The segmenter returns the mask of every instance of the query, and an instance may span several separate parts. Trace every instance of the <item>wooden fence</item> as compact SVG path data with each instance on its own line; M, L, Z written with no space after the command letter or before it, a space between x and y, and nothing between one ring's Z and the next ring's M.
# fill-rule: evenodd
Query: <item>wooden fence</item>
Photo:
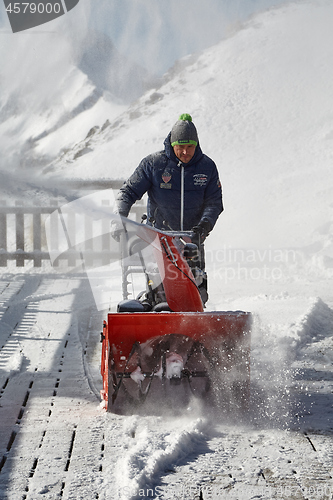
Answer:
M41 267L43 261L50 260L46 239L45 226L45 221L49 215L55 211L59 205L58 201L55 199L50 201L48 206L36 205L25 205L19 201L9 204L4 201L0 201L0 267L8 267L8 261L15 261L17 267L24 267L27 261L32 261L34 267ZM109 235L104 235L104 241L106 242L100 250L95 251L91 247L91 252L90 259L102 258L104 262L107 257L108 247L107 240ZM80 256L74 250L68 250L67 252L63 252L55 264L59 264L59 259L67 259L68 266L75 266L76 259ZM132 208L131 213L133 219L139 221L145 210L145 202L137 202ZM96 182L94 183L80 183L79 189L105 189L105 184ZM52 238L52 249L57 250L57 239L56 236ZM57 230L55 226L51 231L53 235L57 235ZM101 198L101 206L109 203L108 200L104 202ZM118 181L112 188L120 186Z

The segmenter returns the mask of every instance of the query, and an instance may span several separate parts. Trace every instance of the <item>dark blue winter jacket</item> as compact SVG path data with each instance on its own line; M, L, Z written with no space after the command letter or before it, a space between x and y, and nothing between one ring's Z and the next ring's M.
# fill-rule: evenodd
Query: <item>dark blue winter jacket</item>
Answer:
M222 197L222 191L217 169L215 163L203 153L198 143L194 156L188 163L184 164L177 158L171 145L170 133L164 142L165 149L144 158L131 176L125 183L120 190L117 201L119 214L128 217L131 206L147 192L148 196L147 216L155 220L155 226L160 229L185 230L190 230L201 221L208 220L213 228L218 217L223 210Z

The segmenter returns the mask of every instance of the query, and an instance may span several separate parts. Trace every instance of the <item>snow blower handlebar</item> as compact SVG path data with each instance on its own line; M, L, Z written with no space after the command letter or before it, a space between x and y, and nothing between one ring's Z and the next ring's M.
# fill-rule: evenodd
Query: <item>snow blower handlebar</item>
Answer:
M122 228L119 240L123 281L123 299L128 301L128 285L133 285L134 281L139 280L133 275L143 273L146 277L146 285L147 291L144 305L146 311L150 300L152 308L163 301L168 309L163 310L180 311L203 311L203 304L196 280L197 269L202 267L201 252L198 247L200 241L196 234L192 232L166 231L160 231L147 224L139 224L125 218L121 218ZM132 275L132 281L127 280ZM198 244L192 243L195 239ZM137 300L134 295L132 300Z

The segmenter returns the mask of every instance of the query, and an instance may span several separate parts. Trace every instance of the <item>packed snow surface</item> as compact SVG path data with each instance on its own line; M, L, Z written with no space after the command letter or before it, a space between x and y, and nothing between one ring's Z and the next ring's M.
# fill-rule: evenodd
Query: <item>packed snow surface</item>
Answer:
M0 483L1 499L73 498L132 499L145 498L181 499L316 498L329 499L332 495L332 413L333 356L332 333L333 315L331 293L325 281L317 280L316 286L324 299L310 295L303 289L310 284L304 275L304 283L287 285L262 283L266 293L256 295L254 283L244 281L230 284L225 301L211 301L211 306L252 310L254 317L251 352L251 408L241 417L204 406L199 399L176 413L122 416L105 412L100 403L100 333L105 311L98 312L94 306L89 282L84 275L30 274L3 275L0 282L1 312L0 398L1 410L1 463ZM212 295L219 291L216 283L212 283ZM240 295L238 287L244 288L248 294Z
M183 60L161 88L150 91L103 129L90 122L91 134L45 168L43 177L54 182L60 177L120 179L128 176L144 155L161 148L163 140L180 113L190 112L196 124L203 150L217 162L224 191L225 210L206 245L209 292L207 311L250 310L254 318L251 340L251 394L249 411L242 415L225 415L222 409L210 409L198 400L174 414L135 414L128 416L106 413L100 403L100 334L107 311L97 309L86 274L60 274L46 264L39 272L30 267L15 269L13 263L2 270L0 284L0 495L4 500L74 499L133 500L158 497L165 500L234 499L331 499L333 494L332 410L333 402L333 306L332 283L333 269L331 160L332 156L332 106L333 6L330 0L308 1L293 3L259 15L222 42L193 59ZM73 85L76 78L83 93L90 90L79 71L66 74ZM46 137L37 146L45 155L49 146Z

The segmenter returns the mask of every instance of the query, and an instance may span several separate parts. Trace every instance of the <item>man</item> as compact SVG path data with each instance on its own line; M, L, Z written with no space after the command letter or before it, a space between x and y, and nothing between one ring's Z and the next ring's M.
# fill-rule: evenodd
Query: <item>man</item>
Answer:
M147 192L148 196L148 223L159 229L165 230L182 231L192 230L199 234L202 242L208 236L223 209L221 185L215 163L203 153L200 147L196 128L189 114L182 114L167 137L164 142L164 150L150 155L143 159L135 171L120 190L117 200L118 211L121 216L128 216L131 206Z

